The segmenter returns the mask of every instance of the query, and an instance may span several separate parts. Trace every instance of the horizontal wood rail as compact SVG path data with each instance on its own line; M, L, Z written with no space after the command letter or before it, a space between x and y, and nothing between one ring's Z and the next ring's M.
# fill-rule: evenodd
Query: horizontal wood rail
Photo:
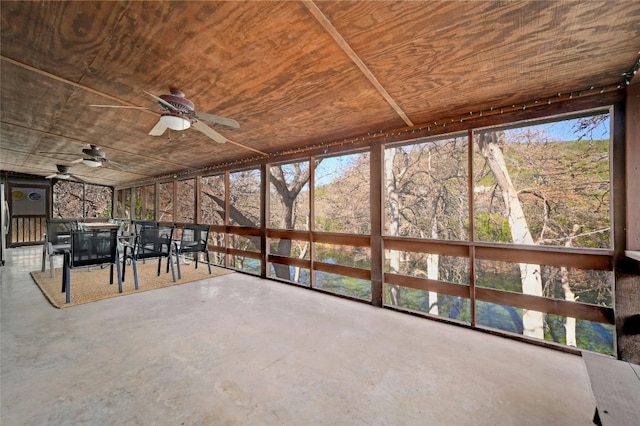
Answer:
M470 287L467 285L457 284L434 280L396 274L388 273L384 273L384 282L388 284L411 288L426 291L431 291L452 296L470 298Z
M234 235L249 236L254 236L258 237L261 236L261 229L259 228L248 227L232 226L226 226L224 232Z
M479 287L475 287L475 292L476 300L497 304L510 306L537 311L545 313L608 324L614 324L614 312L612 308L601 306L579 303L525 294L497 290Z
M448 256L469 257L470 246L475 248L475 259L490 260L518 263L523 263L596 270L613 271L613 250L603 249L569 249L564 247L542 246L532 246L509 244L483 243L462 241L450 241L395 237L383 237L384 249L410 252L429 253Z
M314 270L329 273L351 277L366 280L371 280L371 272L368 270L357 268L340 265L333 264L322 262L314 262Z
M209 245L208 248L210 252L225 254L250 258L261 260L261 253L248 251L237 249L229 248L218 246Z
M272 263L276 263L291 266L309 269L311 268L311 261L306 259L300 259L294 258L275 255L268 255L268 261Z
M332 233L320 232L312 232L312 242L321 243L362 247L371 247L371 238L369 235L351 234Z
M256 259L260 260L262 256L261 253L257 252L252 252L238 249L228 248L225 251L225 253L230 255L244 257Z
M486 246L475 244L475 258L482 259L509 262L548 265L552 266L609 271L613 270L613 251L605 250L575 250L571 251L563 248L521 246L517 245L509 246Z
M267 238L295 240L328 244L341 245L360 247L370 247L371 243L371 237L368 235L320 232L295 230L271 229L267 229Z
M223 225L211 225L210 232L215 233L225 233L226 231L226 227Z
M480 301L538 311L545 313L608 324L614 324L614 310L608 307L574 302L486 288L475 286L475 299ZM465 285L401 275L397 274L384 273L384 283L426 291L431 291L452 296L470 298L470 287Z
M226 247L222 246L217 246L209 244L208 247L209 251L215 252L218 253L223 253L223 254L227 253L227 251Z
M297 240L304 241L310 241L310 231L293 230L273 229L267 229L267 238L278 239Z
M392 237L383 237L384 248L390 250L406 251L411 252L436 254L446 256L469 257L470 242L458 241L431 240L414 238Z

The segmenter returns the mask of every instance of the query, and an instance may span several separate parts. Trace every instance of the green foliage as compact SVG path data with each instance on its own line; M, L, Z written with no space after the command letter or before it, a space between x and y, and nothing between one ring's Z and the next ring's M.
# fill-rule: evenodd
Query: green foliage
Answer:
M516 292L517 293L522 293L522 284L519 275L515 277L509 274L502 273L482 272L477 272L476 281L476 285L483 287L504 291Z
M371 282L355 278L321 272L316 272L316 287L325 290L364 300L371 300Z
M577 320L576 329L577 347L609 355L614 355L613 347L614 326L591 322L584 320Z
M487 241L508 243L512 241L510 227L507 218L495 213L489 213L485 214L480 214L475 216L475 235L477 240L482 241Z
M140 218L142 215L142 198L138 197L135 198L135 202L134 209L135 213L134 217L136 218Z
M321 231L328 232L340 232L339 224L335 221L328 217L320 216L316 216L316 228Z
M422 290L402 287L398 287L400 307L418 312L429 313L433 305L437 303L438 312L437 316L453 319L464 322L470 322L471 317L470 300L465 298L443 294L437 294L435 300L431 300L429 292ZM391 289L391 285L385 285L385 296L387 301L392 300Z

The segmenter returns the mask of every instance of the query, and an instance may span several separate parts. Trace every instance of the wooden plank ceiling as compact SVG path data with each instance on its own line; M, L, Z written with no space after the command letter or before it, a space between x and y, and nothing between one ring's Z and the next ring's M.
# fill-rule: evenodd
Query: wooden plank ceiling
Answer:
M296 148L344 139L375 131L408 127L447 117L620 82L638 58L640 43L640 2L546 2L344 2L340 1L230 2L181 1L177 2L70 2L62 1L28 2L1 1L1 64L0 169L46 176L56 171L56 164L72 165L72 173L90 182L115 185L268 155L272 158ZM238 131L210 123L211 127L232 141L220 145L194 129L154 137L147 134L158 120L159 104L143 91L165 95L170 85L182 90L199 111L233 118L241 124ZM73 163L91 143L100 147L111 162L95 169ZM89 107L93 104L149 107L150 111Z

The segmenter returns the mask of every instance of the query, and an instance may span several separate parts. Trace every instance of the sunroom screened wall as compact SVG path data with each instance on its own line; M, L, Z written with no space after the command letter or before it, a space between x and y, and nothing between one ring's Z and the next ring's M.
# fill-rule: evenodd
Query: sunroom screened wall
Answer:
M238 270L358 300L506 334L552 346L587 349L613 355L617 349L613 321L613 263L620 226L614 219L616 165L623 161L615 147L624 144L614 125L619 112L604 99L591 103L593 108L552 116L540 112L480 121L490 127L457 126L465 131L448 133L444 126L435 126L416 138L398 138L370 143L366 146L338 147L320 155L292 155L290 160L260 164L255 167L196 173L191 206L182 201L188 210L199 206L193 217L212 225L210 241L213 262ZM173 199L184 179L158 183L157 220L173 222ZM116 198L129 191L123 187ZM537 119L519 122L517 118Z

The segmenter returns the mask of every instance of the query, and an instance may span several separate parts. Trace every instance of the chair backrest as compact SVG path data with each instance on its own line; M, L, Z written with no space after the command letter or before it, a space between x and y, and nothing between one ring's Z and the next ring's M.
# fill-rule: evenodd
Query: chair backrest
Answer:
M73 219L47 219L46 224L47 227L46 236L47 241L54 245L70 244L71 238L71 230L78 230L78 221Z
M185 225L182 230L180 249L181 252L198 252L205 251L208 243L208 238L210 229L210 225L205 224L197 225L189 224L191 225Z
M137 232L134 250L134 256L138 259L157 257L168 257L170 253L174 229L174 226L158 226L156 222L148 224L135 223L137 228L139 225L139 232Z
M107 263L115 263L118 261L117 246L118 239L117 234L117 229L99 229L95 230L71 230L71 267L106 264Z
M140 233L143 227L144 228L157 228L158 226L158 222L154 221L132 220L131 222L133 229L134 234L136 237L141 234Z

